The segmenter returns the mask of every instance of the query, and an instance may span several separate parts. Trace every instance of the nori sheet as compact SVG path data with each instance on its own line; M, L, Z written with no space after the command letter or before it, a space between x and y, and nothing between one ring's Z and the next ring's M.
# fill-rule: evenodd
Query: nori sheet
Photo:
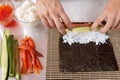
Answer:
M101 71L117 71L118 69L117 61L116 61L112 45L110 42L110 40L106 40L108 41L104 44L97 45L93 42L91 42L87 44L83 44L75 43L70 46L68 43L63 43L62 35L59 40L59 47L60 63L60 72L84 72Z

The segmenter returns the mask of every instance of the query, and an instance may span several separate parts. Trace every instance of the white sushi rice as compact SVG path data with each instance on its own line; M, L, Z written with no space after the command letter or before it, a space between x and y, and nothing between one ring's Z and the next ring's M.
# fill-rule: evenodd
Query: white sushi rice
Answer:
M17 19L23 22L32 22L38 19L39 19L39 17L37 13L36 7L34 3L35 2L33 2L30 0L26 0L18 7L17 8L15 11L15 16L16 14Z
M83 33L77 32L70 32L63 36L63 43L69 43L67 44L72 45L74 43L86 44L91 42L95 42L96 44L97 45L101 43L103 44L107 42L105 41L110 37L108 35L100 33L97 31L92 31L88 32L81 32Z

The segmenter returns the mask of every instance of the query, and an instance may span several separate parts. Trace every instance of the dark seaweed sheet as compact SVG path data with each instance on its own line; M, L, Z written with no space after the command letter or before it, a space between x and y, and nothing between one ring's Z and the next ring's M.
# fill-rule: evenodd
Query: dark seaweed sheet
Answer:
M107 43L103 44L97 45L93 42L91 42L87 44L81 44L75 43L70 46L68 43L63 43L63 40L61 35L59 42L60 64L60 71L63 72L83 72L100 71L114 71L118 70L118 68L117 61L116 61L112 45L111 46L110 40L107 40Z

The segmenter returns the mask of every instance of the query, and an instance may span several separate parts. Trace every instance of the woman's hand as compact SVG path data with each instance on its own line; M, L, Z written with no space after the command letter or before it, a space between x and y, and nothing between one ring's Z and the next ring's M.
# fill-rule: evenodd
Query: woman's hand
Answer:
M66 14L59 0L37 0L36 4L37 8L37 10L41 19L44 24L50 28L57 27L57 28L59 31L60 32L63 34L66 34L65 28L63 24L64 22L66 26L66 27L71 30L72 28L70 20Z
M105 8L102 13L96 20L93 24L91 28L91 30L94 30L103 20L107 20L105 21L107 22L103 29L100 30L101 33L104 33L110 29L115 30L116 29L120 29L120 0L108 0L108 2L105 7Z

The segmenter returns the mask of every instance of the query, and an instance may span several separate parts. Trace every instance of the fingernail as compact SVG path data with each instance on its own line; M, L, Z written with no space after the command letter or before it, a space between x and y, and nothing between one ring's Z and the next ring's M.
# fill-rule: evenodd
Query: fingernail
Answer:
M72 28L68 29L71 31L72 31Z
M110 29L113 30L115 30L115 28Z
M67 32L64 33L64 34L65 35Z
M68 26L70 31L72 31L73 27L72 29L72 24L71 24Z
M90 28L91 32L93 29L93 24Z
M105 32L101 30L99 32L102 34L106 33Z
M92 31L92 28L90 28L90 31Z
M100 31L99 31L102 35L104 33Z
M52 27L48 27L48 29L54 29Z
M67 34L65 33L67 32L64 32L60 34L64 35Z
M92 27L91 26L90 31L94 31L96 29Z

